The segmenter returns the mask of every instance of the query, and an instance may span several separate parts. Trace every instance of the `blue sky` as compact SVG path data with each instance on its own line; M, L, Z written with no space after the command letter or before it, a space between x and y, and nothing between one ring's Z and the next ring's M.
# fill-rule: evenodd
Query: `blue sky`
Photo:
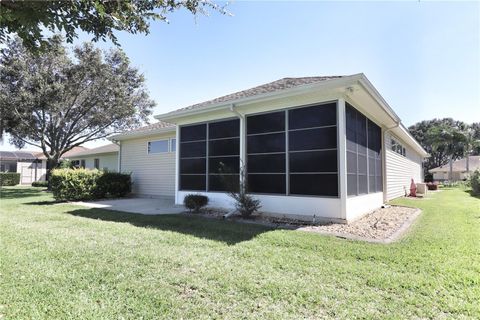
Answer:
M480 2L233 2L228 7L233 16L225 16L213 13L208 17L201 16L196 19L184 10L169 15L170 24L155 21L148 36L118 33L120 44L132 61L145 75L151 96L157 103L154 114L161 113L284 77L327 75L345 75L363 72L402 119L403 123L408 126L424 119L450 117L468 122L480 122ZM112 43L98 43L103 48L111 47ZM82 34L79 40L87 40L92 37Z

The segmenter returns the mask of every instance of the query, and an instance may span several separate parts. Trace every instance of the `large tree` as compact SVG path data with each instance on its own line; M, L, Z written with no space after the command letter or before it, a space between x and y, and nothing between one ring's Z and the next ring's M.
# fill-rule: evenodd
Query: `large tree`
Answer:
M16 34L24 41L24 45L31 50L39 48L44 49L48 42L45 38L45 33L49 31L54 32L61 31L65 33L66 39L70 44L77 36L77 31L81 30L93 35L93 41L110 39L113 43L118 44L114 31L125 31L134 34L138 33L149 34L150 22L156 20L167 21L167 14L183 8L195 15L199 13L208 14L209 9L223 13L227 13L224 7L217 4L210 0L81 0L59 1L37 1L3 0L0 3L0 43L5 43L11 34Z
M136 68L131 66L128 57L119 49L114 49L107 52L95 48L89 43L78 46L71 52L64 46L62 37L56 36L49 40L48 50L41 55L33 54L27 50L20 39L13 39L0 53L0 107L1 115L0 122L2 132L9 133L11 142L20 149L27 144L41 148L49 163L50 168L55 168L64 153L89 141L107 137L113 133L135 128L147 120L154 105L147 92L143 75Z
M409 127L409 131L430 155L424 163L425 175L430 169L444 165L455 160L463 157L467 154L477 154L480 150L476 142L480 137L480 123L474 123L469 125L461 121L457 121L450 118L439 119L425 120L417 123Z

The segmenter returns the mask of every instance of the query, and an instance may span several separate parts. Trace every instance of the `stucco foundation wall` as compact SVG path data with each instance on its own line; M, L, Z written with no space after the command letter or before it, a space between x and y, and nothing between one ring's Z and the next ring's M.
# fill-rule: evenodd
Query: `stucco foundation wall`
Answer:
M121 141L121 172L131 172L133 184L132 188L133 193L144 196L170 197L174 197L175 193L175 153L171 152L155 154L148 154L148 141L153 141L158 140L175 138L175 132L172 133L128 140Z
M388 133L385 136L385 152L386 160L385 164L386 168L386 191L387 201L398 197L405 196L405 189L408 195L412 178L416 182L414 183L423 182L422 161L422 157L410 148L406 143L394 136L392 137L401 143L406 149L406 157L403 156L391 150L391 141L392 135Z
M297 218L303 220L313 221L314 217L318 220L326 219L329 220L342 220L340 202L340 198L301 197L291 196L261 195L253 195L255 198L260 200L262 207L260 211L270 215L285 215L292 218ZM227 194L214 192L198 192L178 191L177 204L183 204L183 200L186 195L192 193L205 195L209 197L209 206L214 207L229 208L234 209L234 202Z
M347 198L346 209L347 221L349 222L353 221L370 212L379 208L383 205L383 192L374 193Z

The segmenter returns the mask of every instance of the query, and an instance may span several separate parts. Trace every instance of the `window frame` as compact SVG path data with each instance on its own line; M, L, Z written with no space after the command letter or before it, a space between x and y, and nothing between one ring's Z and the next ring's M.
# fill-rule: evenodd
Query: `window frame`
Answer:
M174 153L176 152L176 138L170 138L169 148L169 152Z
M147 141L147 155L158 155L168 153L170 152L170 139L168 138L164 138L166 139L151 140ZM156 153L150 152L150 144L154 142L163 142L166 141L167 151L155 152Z

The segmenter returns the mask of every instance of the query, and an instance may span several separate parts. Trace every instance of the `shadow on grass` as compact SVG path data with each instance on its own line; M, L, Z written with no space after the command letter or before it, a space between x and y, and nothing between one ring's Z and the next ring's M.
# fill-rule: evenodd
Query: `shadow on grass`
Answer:
M469 195L475 198L480 199L480 194L476 194L472 191L474 190L468 189L470 190L465 190L466 193L471 194Z
M193 236L200 238L218 241L231 245L250 240L260 234L274 229L263 226L246 224L191 216L175 215L146 215L106 210L93 208L91 209L79 209L65 212L74 216L113 222L128 223L134 226L145 228L152 228L167 231L171 231Z
M0 190L0 199L12 199L21 198L32 197L41 195L44 189L40 188L30 188L10 187L1 187Z

